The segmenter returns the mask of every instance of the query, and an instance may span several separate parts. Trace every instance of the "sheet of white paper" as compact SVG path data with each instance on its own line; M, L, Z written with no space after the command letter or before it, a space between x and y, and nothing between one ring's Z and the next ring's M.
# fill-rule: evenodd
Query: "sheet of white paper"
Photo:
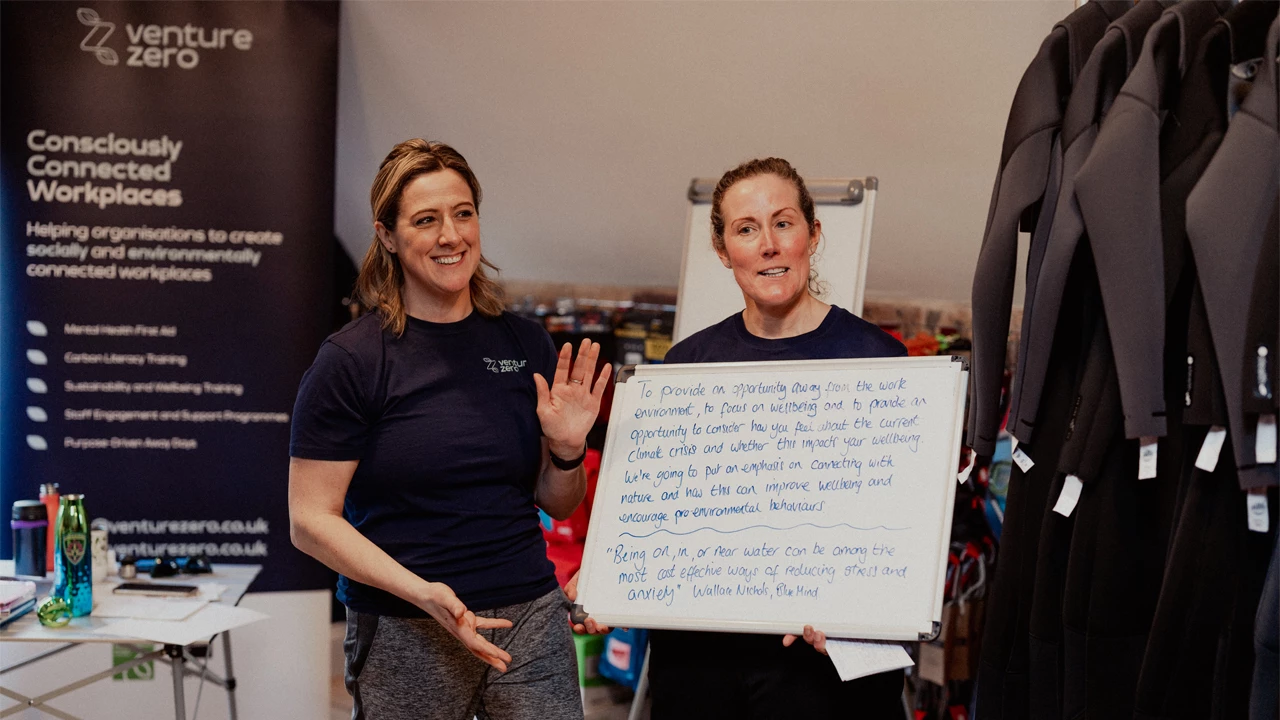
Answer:
M217 602L228 587L222 584L214 583L203 583L198 585L200 597L210 602Z
M93 631L101 634L124 637L168 644L185 645L208 640L218 633L266 619L270 617L257 611L215 603L206 606L183 621L165 621L124 619L111 622Z
M187 618L208 603L205 599L189 599L112 595L101 595L96 601L92 616L104 618L130 618L161 621L179 621Z
M874 674L907 667L914 665L908 653L899 643L833 639L828 639L826 645L827 651L843 682Z
M17 605L36 595L36 586L34 582L13 580L0 580L0 606Z

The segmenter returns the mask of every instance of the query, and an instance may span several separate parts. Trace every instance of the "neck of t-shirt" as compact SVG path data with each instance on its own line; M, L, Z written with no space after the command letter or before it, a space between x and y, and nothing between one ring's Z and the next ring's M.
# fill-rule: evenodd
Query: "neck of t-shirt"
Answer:
M741 341L752 346L763 350L778 351L788 348L794 348L826 334L840 311L837 306L829 305L826 312L818 326L806 332L782 338L766 338L755 335L746 328L742 312L733 316L734 321L733 325Z
M406 330L418 333L424 333L430 335L447 335L462 332L481 320L483 316L473 310L461 319L448 322L436 322L411 315L406 315Z
M806 292L795 304L779 313L772 313L752 305L749 301L742 314L743 327L753 336L765 340L787 339L803 335L815 330L822 324L831 307Z
M407 280L401 291L402 301L408 316L427 322L438 324L446 324L462 321L474 312L469 285L456 293L437 293L428 291L412 284Z

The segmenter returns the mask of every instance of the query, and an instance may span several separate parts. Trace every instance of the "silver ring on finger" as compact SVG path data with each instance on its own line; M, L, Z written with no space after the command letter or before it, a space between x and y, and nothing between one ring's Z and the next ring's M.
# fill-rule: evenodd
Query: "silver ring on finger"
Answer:
M579 379L571 379L570 382L574 384L579 384L579 385L583 384L583 380Z

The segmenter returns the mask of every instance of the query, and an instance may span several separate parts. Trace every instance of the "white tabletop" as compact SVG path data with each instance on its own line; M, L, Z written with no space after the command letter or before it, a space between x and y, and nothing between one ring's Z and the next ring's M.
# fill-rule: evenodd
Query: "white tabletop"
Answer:
M148 642L134 638L125 638L93 632L104 626L113 618L81 617L72 619L68 625L58 628L45 627L39 623L35 610L0 629L0 641L113 643L132 642ZM189 585L219 584L226 587L218 602L233 606L238 603L263 566L254 564L212 564L213 573L198 575L182 575L156 582ZM95 584L95 595L99 592L99 587L108 592L110 587L126 581L111 575L104 583ZM15 564L10 560L0 560L0 575L11 575ZM41 585L41 600L46 593L45 585ZM146 577L140 576L137 582L149 581ZM52 575L47 575L45 580L52 581Z

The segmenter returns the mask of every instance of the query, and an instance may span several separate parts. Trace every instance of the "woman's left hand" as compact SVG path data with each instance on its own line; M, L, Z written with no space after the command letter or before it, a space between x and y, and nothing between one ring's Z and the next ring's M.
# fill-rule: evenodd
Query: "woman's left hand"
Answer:
M814 649L827 656L826 643L826 637L824 633L816 630L810 625L805 625L803 631L803 639L814 647ZM794 643L797 638L796 635L788 634L783 637L782 643L786 648Z
M585 445L586 436L593 426L599 413L600 405L612 368L608 362L597 379L592 383L600 349L600 344L584 338L580 347L576 361L572 361L572 347L566 342L559 353L555 374L550 388L544 376L534 373L534 380L537 391L537 414L551 450L557 457L567 460L577 457Z
M585 619L583 623L574 624L571 615L570 620L573 631L578 634L604 634L609 632L610 628L602 624L598 623L588 615ZM563 589L567 599L572 603L576 603L577 597L577 588L579 572L575 572Z

